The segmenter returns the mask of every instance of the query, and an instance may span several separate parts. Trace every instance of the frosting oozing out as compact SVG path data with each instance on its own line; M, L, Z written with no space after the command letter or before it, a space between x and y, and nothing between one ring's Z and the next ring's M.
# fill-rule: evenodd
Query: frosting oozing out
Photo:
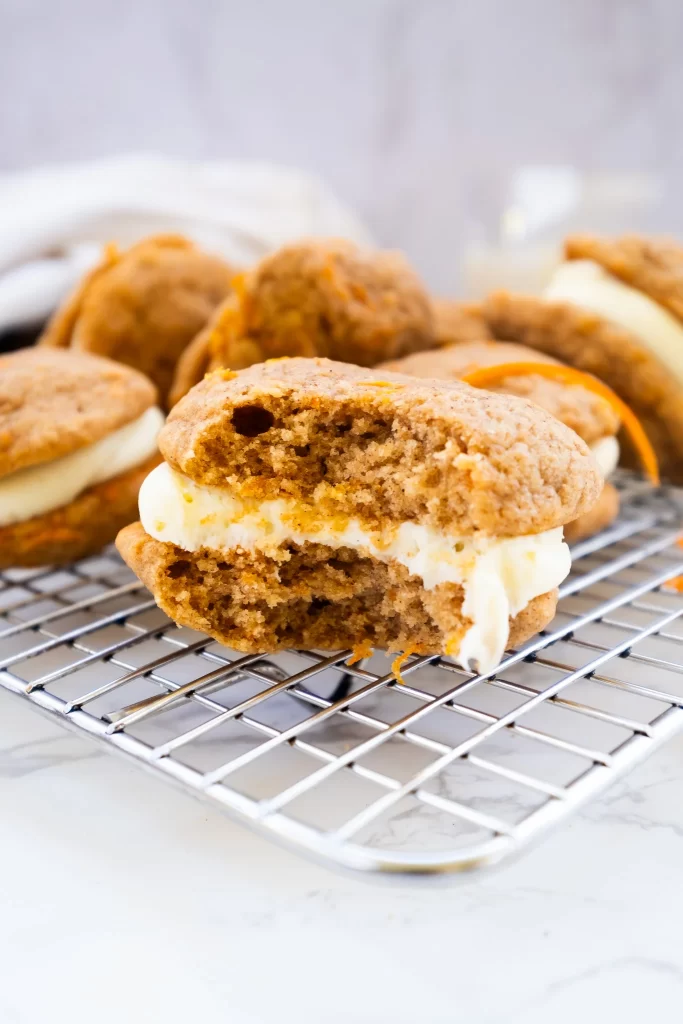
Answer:
M373 531L357 519L317 517L314 509L289 499L245 502L224 489L200 486L162 463L148 475L140 491L140 518L146 533L161 541L172 543L190 552L204 548L225 553L237 549L274 553L286 543L318 543L334 548L349 547L380 561L400 563L429 590L443 583L456 583L464 587L463 615L473 623L463 636L446 647L465 667L477 667L479 671L491 671L499 662L507 645L510 617L518 614L532 599L557 587L570 571L570 555L559 528L533 535L499 538L476 534L458 537L419 523L404 522Z
M683 324L670 312L643 292L622 282L593 260L570 260L559 265L544 294L546 300L565 301L600 315L614 324L627 330L652 351L676 378L683 385Z
M164 421L163 413L157 407L151 407L135 420L93 443L60 458L23 469L0 479L0 527L27 520L67 505L87 489L130 470L146 461L156 450L158 433Z

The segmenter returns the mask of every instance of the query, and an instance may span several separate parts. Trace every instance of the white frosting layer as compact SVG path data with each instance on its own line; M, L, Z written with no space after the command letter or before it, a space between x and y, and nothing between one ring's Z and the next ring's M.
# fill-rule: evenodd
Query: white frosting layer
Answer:
M559 265L544 295L546 299L565 301L596 313L615 324L628 330L653 352L682 385L683 383L683 324L672 314L642 292L623 283L592 260L571 260Z
M68 504L87 489L127 471L147 460L155 452L157 435L164 421L162 411L152 406L138 418L96 442L60 458L20 470L0 480L0 527L41 515Z
M607 479L616 469L619 461L620 453L620 447L617 438L613 436L606 436L591 445L590 448L604 479Z
M426 590L448 582L462 585L466 594L462 612L473 623L454 652L465 667L477 666L480 671L490 671L499 663L508 642L508 617L517 615L533 598L557 587L570 571L570 555L559 528L535 535L498 539L481 535L458 538L428 526L407 522L383 531L368 531L358 519L331 521L306 514L295 501L280 499L248 504L219 488L200 487L165 464L160 465L145 479L140 492L140 519L146 532L160 541L170 542L190 552L204 547L223 552L237 549L270 552L287 543L320 543L334 548L351 547L384 562L395 561L406 567L411 574L420 577Z

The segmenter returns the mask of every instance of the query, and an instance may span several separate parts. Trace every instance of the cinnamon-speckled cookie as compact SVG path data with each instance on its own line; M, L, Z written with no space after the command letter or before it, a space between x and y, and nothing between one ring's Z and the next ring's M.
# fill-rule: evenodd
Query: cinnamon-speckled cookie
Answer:
M587 236L569 237L565 246L565 262L559 266L543 297L520 296L504 292L493 293L483 304L483 313L495 337L515 341L554 356L605 381L637 413L656 451L662 475L677 482L683 481L683 249L676 242L635 237L608 240ZM635 458L627 449L628 462L635 465Z
M77 289L54 315L39 341L40 345L72 348L106 356L142 371L154 381L165 404L178 360L186 347L209 320L215 309L230 293L235 270L219 257L205 252L181 236L164 235L148 238L122 253L111 246L101 264L84 277Z
M613 407L601 397L578 384L572 385L535 374L502 377L498 383L491 386L489 390L526 398L543 408L577 433L594 451L603 472L607 477L616 467L619 451L615 436L620 426L619 419ZM521 345L505 342L473 342L456 345L443 349L416 354L383 365L387 369L426 378L459 379L476 369L515 363L535 362L560 365L557 360ZM618 515L619 505L618 491L606 484L603 494L594 508L566 527L565 536L572 541L589 535L608 525Z
M436 345L430 300L417 276L399 253L368 251L342 240L314 240L286 246L264 259L236 285L236 294L224 303L207 326L186 351L179 364L171 396L172 405L209 370L220 367L241 369L269 358L287 356L323 356L364 366Z
M164 417L155 405L156 389L146 377L127 367L89 354L35 347L0 357L0 568L61 563L92 553L113 539L120 528L135 517L138 490L144 476L159 460L156 437Z
M228 370L211 373L175 407L159 439L165 463L150 474L140 493L141 524L126 528L116 541L126 561L152 591L159 605L177 621L203 630L241 651L267 651L292 646L331 649L368 642L392 650L407 648L454 655L463 664L489 670L500 658L505 647L544 625L553 614L557 586L570 567L561 527L594 505L603 482L585 442L540 408L522 399L478 390L456 381L432 381L317 359L295 358L266 362L237 373Z

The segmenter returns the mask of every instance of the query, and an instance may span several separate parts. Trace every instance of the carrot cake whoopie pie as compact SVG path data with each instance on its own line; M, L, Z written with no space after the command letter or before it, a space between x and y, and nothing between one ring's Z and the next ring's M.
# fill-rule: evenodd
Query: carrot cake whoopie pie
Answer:
M88 354L41 348L31 348L0 356L0 568L63 564L95 552L114 539L120 528L136 518L138 490L144 478L159 460L156 439L164 418L156 403L156 389L143 375L120 364Z
M504 366L523 364L561 365L556 359L514 343L475 341L464 342L434 351L419 353L384 364L384 368L424 378L451 379L465 379L475 371L489 367L501 367L500 377L485 386L490 390L526 398L543 408L577 433L590 448L606 481L597 503L590 510L565 526L565 539L572 543L591 535L606 527L616 518L619 508L618 492L608 479L617 467L620 451L616 435L620 426L620 418L615 408L599 395L578 383L573 384L545 377L534 371L515 376L505 376Z
M558 267L543 297L520 296L496 291L484 302L484 315L496 338L519 342L556 357L605 381L635 411L654 447L664 476L678 483L683 482L683 247L672 241L631 236L611 240L583 235L568 238L565 244L565 261Z
M238 370L270 358L286 356L322 356L363 366L373 366L382 361L436 345L431 304L422 283L400 253L362 249L348 241L337 239L316 239L288 245L265 257L257 266L235 282L236 293L225 301L179 361L171 396L172 405L210 370L222 367Z
M40 345L71 348L105 356L140 370L157 385L162 403L166 405L176 365L183 351L207 322L217 306L229 295L236 271L218 256L204 252L186 238L176 235L160 235L147 238L124 252L110 246L99 266L86 275L76 290L55 313L39 341Z
M333 650L367 644L388 650L447 653L466 666L490 672L508 646L525 640L553 619L559 584L569 571L570 559L561 528L595 505L603 481L587 446L575 433L540 408L519 398L477 390L457 381L430 381L318 359L294 358L267 362L236 373L227 370L211 373L174 408L158 439L165 461L148 476L140 492L140 521L123 529L116 542L122 556L173 620L207 633L241 652L269 652L290 647Z

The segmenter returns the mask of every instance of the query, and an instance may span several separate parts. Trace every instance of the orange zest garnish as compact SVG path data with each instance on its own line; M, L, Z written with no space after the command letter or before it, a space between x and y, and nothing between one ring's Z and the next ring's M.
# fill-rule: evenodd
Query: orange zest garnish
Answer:
M403 653L398 654L392 662L391 666L391 670L399 684L405 684L401 672L402 667L412 654L421 652L422 648L418 645L411 645L406 648Z
M497 384L508 377L517 376L536 375L559 381L568 385L576 385L581 386L605 399L619 415L622 423L639 455L643 469L653 485L658 487L660 480L657 459L651 444L638 419L630 408L605 384L590 374L565 366L528 361L530 362L516 362L487 367L482 367L464 375L461 379L472 386L482 388Z
M360 643L353 646L351 657L345 662L349 666L355 664L363 659L371 657L373 654L373 648L368 640L365 640Z

